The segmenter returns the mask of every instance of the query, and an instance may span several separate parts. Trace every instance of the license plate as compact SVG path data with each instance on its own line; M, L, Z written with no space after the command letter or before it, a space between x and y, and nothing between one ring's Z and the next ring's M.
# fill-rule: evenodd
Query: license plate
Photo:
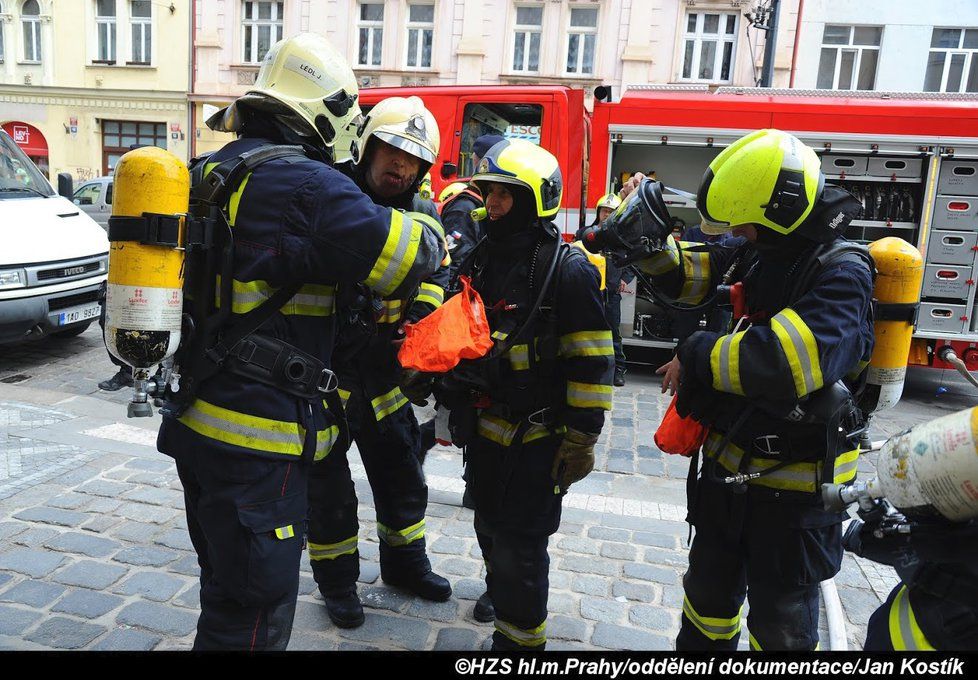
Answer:
M58 326L62 326L77 322L100 317L100 306L97 302L90 305L67 310L59 314Z

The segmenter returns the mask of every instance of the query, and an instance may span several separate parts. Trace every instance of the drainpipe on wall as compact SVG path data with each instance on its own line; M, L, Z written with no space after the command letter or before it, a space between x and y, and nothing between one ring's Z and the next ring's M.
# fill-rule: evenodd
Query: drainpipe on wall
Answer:
M188 135L190 135L190 157L188 161L196 156L196 146L197 138L195 121L196 119L196 102L190 99L189 95L195 93L196 53L195 43L196 33L196 14L197 0L192 0L189 23L190 33L189 47L190 53L188 107Z
M799 5L797 15L791 64L789 84L789 88L793 88L795 81L796 63L801 30L804 5L805 0L799 0Z

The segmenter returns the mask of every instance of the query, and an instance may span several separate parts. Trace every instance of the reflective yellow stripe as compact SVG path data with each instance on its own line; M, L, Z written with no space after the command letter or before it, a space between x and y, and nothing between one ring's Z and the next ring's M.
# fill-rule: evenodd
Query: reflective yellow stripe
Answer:
M750 480L749 484L784 490L814 493L818 486L819 463L799 462L790 464L756 479ZM718 461L729 473L737 473L741 471L741 461L745 451L740 447L729 442L719 456ZM751 474L759 473L778 465L779 461L751 456L746 473ZM720 434L710 433L704 446L704 452L708 457L716 458L717 450L723 438Z
M685 249L682 254L683 259L684 281L678 301L689 304L697 304L704 299L709 291L710 277L710 260L708 251L700 252L691 252ZM696 244L687 244L691 246Z
M713 378L712 382L714 390L744 395L739 372L739 346L747 331L743 331L730 335L726 335L719 337L711 351L710 359Z
M803 396L821 388L824 384L820 367L817 344L814 336L808 327L796 312L790 308L786 308L771 319L771 327L778 338L789 364L798 397Z
M317 432L317 449L314 457L314 461L318 461L323 459L328 456L337 440L339 435L339 430L338 426L334 425L324 430Z
M703 635L712 640L728 640L738 635L741 627L741 615L743 607L740 608L735 616L728 618L706 617L698 614L688 598L684 596L683 613L687 618Z
M443 288L437 285L425 282L420 285L419 292L414 301L430 304L433 308L439 308L444 301L445 292Z
M495 340L500 340L498 341L504 340L508 337L508 333L500 331L493 331L491 334L491 338Z
M511 366L513 370L529 370L529 344L521 344L515 345L509 350L508 354Z
M600 408L606 410L611 410L613 389L611 385L581 383L568 380L567 389L567 404L572 407L585 408Z
M237 412L211 404L201 399L197 399L178 420L195 432L212 439L226 443L258 451L301 456L305 432L297 423L274 420Z
M902 585L890 607L888 623L892 646L896 651L935 651L935 648L931 645L918 625L909 600L907 585Z
M751 651L763 651L763 649L757 641L753 634L748 631L749 641Z
M384 296L392 295L405 280L416 258L423 231L421 223L408 218L394 209L391 213L391 227L383 249L365 281L369 287Z
M339 388L336 390L340 397L342 405L345 409L351 395L350 391ZM326 406L325 401L324 402L324 406Z
M677 268L680 264L680 256L673 237L669 235L666 248L659 252L653 254L647 258L636 262L635 266L643 272L652 276L660 275Z
M425 536L425 521L423 518L420 522L401 530L394 530L379 522L377 524L377 533L380 540L391 546L399 547L407 545Z
M278 539L283 540L291 538L295 536L293 525L288 525L283 527L277 528L275 530L275 534Z
M860 449L858 448L844 453L839 454L834 461L833 479L833 483L838 484L845 484L853 481L856 477Z
M228 219L229 224L233 227L235 225L236 217L241 199L245 188L252 174L251 172L248 172L235 191L230 195L227 207ZM221 163L216 162L205 164L204 176L208 174Z
M503 635L522 647L536 647L546 643L546 620L535 628L527 629L522 629L497 618L495 621L495 629Z
M309 541L308 546L310 560L314 561L327 560L334 560L341 556L345 555L356 554L358 547L358 537L355 535L338 543L324 544L319 544Z
M600 331L580 331L561 336L559 340L559 354L565 358L578 357L603 356L614 356L614 348L611 330L602 330Z
M404 301L400 300L381 300L382 307L377 318L377 323L395 323L399 321L402 315Z
M389 392L371 400L371 404L374 412L376 421L379 422L384 418L393 413L408 403L408 399L403 395L397 386Z
M510 447L520 423L512 423L500 417L482 413L479 417L477 425L477 433L481 436L502 446ZM554 435L562 434L567 431L563 425L554 428L538 425L530 425L526 429L521 441L527 443Z
M322 317L332 315L334 307L334 286L317 284L307 284L302 286L296 294L279 309L283 315L296 315ZM232 313L237 314L244 314L256 308L273 295L278 289L261 280L245 282L232 280ZM216 304L220 304L220 293L221 277L217 276Z
M511 444L516 432L517 424L511 424L501 418L489 415L481 414L477 424L477 433L481 436L503 446L508 446Z

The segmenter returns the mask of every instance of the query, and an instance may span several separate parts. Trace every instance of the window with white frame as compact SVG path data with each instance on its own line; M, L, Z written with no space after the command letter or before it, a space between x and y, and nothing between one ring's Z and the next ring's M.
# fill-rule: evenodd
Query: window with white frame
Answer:
M152 52L152 12L150 0L130 0L131 58L130 64L150 64Z
M42 58L40 8L37 0L26 0L22 6L21 17L24 39L24 61L29 62L40 62Z
M408 67L430 68L432 64L432 48L434 24L434 4L408 4L407 45L407 58L406 63Z
M382 54L384 7L383 3L373 3L361 2L359 6L358 37L358 65L365 66L380 66L382 62Z
M272 45L283 38L283 2L244 0L243 5L243 18L242 22L243 38L242 42L243 50L243 63L256 63L261 62Z
M103 63L116 63L117 30L116 17L116 0L96 0L95 5L96 40L96 56L95 61Z
M594 7L572 7L568 35L568 40L566 70L567 74L594 74L594 68L598 15L598 9Z
M727 82L731 80L736 48L738 29L738 14L721 12L687 12L683 41L682 80L709 82Z
M539 71L543 10L543 6L533 6L517 5L514 32L513 63L513 72L533 73Z
M859 90L874 90L883 27L873 26L827 25L824 29L816 87L820 89Z
M934 92L978 92L978 29L948 28L934 28L933 30L923 91Z

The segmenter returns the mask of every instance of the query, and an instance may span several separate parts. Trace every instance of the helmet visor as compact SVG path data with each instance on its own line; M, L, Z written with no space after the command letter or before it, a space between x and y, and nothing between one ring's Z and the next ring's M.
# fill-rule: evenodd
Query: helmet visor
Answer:
M418 142L405 137L388 132L378 130L373 133L373 136L390 145L400 149L409 154L418 158L424 162L429 164L433 164L435 160L435 156L431 151Z
M724 222L715 222L702 217L700 228L703 233L709 235L721 235L730 232L734 227L730 223Z

